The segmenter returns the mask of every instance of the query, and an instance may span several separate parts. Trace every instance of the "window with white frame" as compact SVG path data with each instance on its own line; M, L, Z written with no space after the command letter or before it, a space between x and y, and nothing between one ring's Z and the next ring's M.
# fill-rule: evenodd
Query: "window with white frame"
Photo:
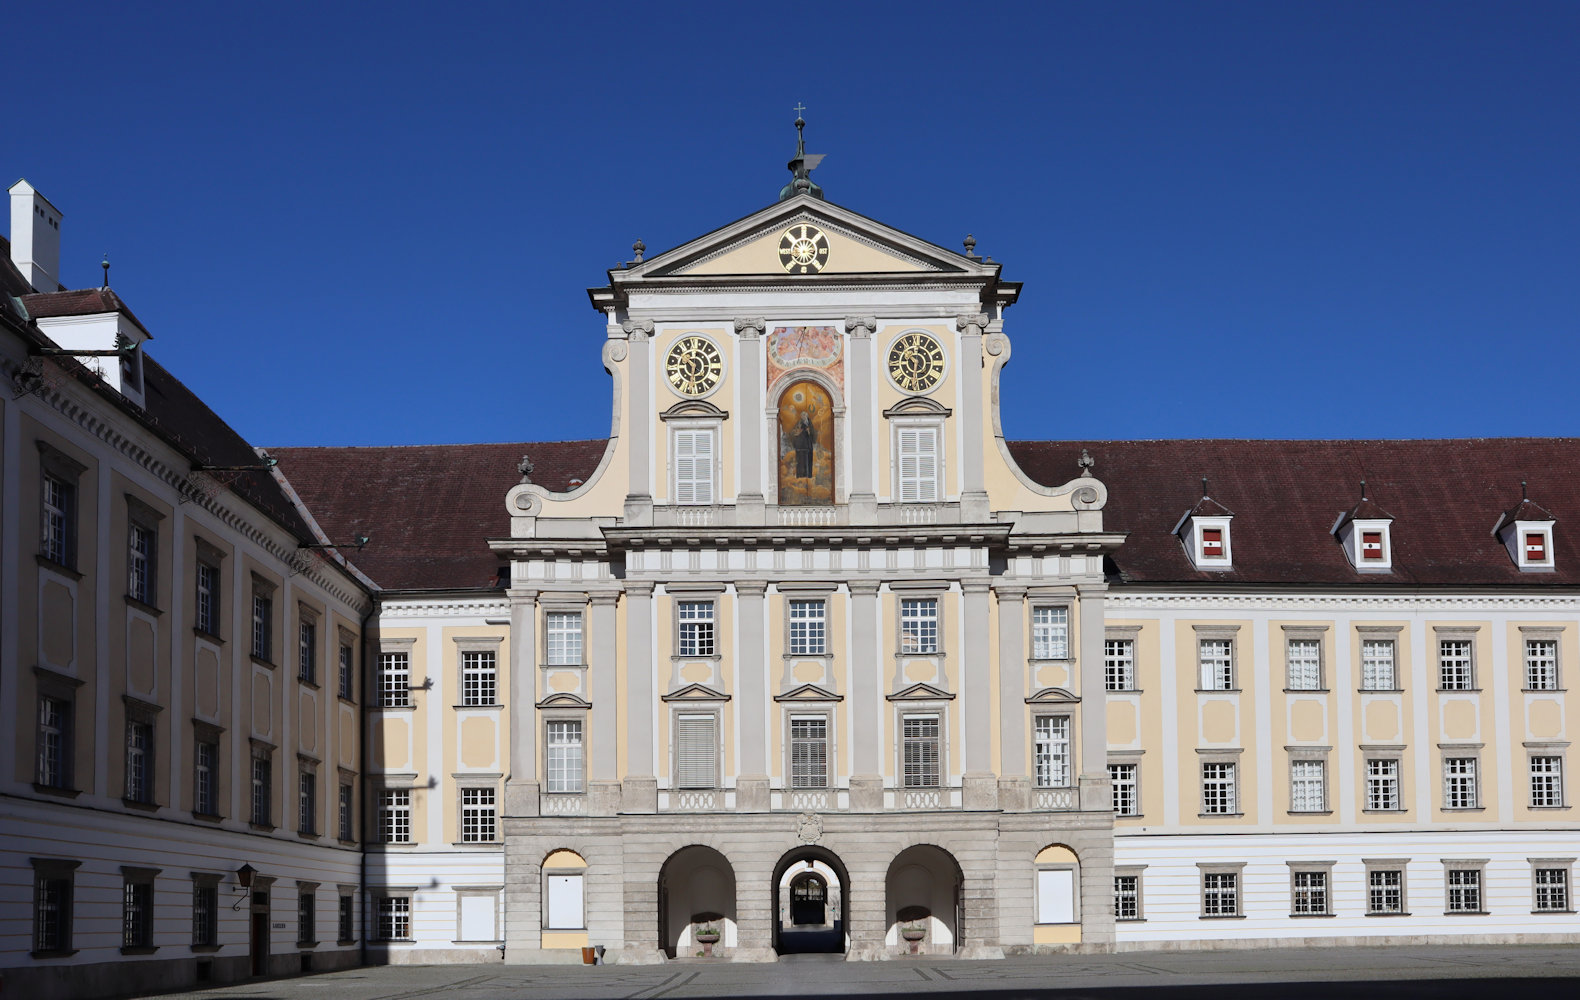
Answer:
M934 598L903 598L900 602L900 653L905 654L936 654L939 650L939 627L938 600Z
M792 788L823 788L828 786L829 737L828 717L824 715L791 715L790 720L790 768Z
M250 821L253 826L272 826L272 760L267 750L255 746L251 760Z
M353 833L354 795L353 786L350 782L342 780L338 787L337 820L337 831L338 839L348 842L354 839Z
M1370 811L1397 811L1402 808L1400 796L1400 759L1389 757L1372 757L1365 760L1365 808Z
M1202 783L1202 814L1207 815L1232 815L1237 813L1237 763L1228 761L1203 761L1201 765Z
M128 585L127 594L131 599L146 605L152 605L155 601L155 582L156 532L152 526L133 520L128 527Z
M583 661L583 638L582 613L578 611L550 611L545 614L546 651L548 665L581 665Z
M938 787L941 783L940 719L937 714L907 714L902 717L902 782L904 787L911 788Z
M316 772L312 763L302 762L299 766L298 797L298 812L299 818L298 831L300 835L312 836L317 834L316 815L317 795Z
M1290 761L1290 779L1291 795L1290 812L1323 812L1327 810L1325 783L1325 763L1322 759L1298 758Z
M1219 871L1203 870L1202 875L1202 916L1207 917L1232 917L1240 915L1240 871Z
M1443 792L1443 809L1475 809L1480 807L1477 776L1479 760L1472 756L1445 756L1443 760L1444 787Z
M1471 690L1475 689L1473 666L1473 646L1470 638L1447 638L1439 640L1440 690Z
M152 804L154 800L154 725L145 718L129 718L126 723L125 776L124 796L127 801L143 804Z
M411 814L411 793L409 789L387 789L380 792L378 803L378 822L382 842L389 844L401 844L410 843L412 839Z
M305 683L316 686L317 682L317 635L316 622L304 616L299 622L298 637L298 679Z
M1475 867L1465 866L1449 866L1446 871L1446 913L1484 913L1482 902L1482 869L1479 863Z
M718 715L712 712L702 713L681 712L676 715L676 773L677 787L681 789L711 789L717 787L719 778L718 756L719 752Z
M789 634L789 652L793 655L823 655L827 653L826 638L826 602L821 599L793 599L788 602Z
M411 691L409 654L405 651L381 652L379 660L379 704L383 707L411 707Z
M338 675L338 697L347 700L354 700L354 662L352 645L343 642L338 647L337 671Z
M1367 879L1367 913L1375 915L1405 915L1405 872L1403 867L1380 863L1375 866L1368 862Z
M1567 912L1571 911L1569 886L1570 862L1556 863L1537 861L1532 871L1533 889L1533 909L1537 912Z
M1362 690L1387 691L1397 690L1397 678L1395 660L1395 639L1363 639L1361 646L1362 669L1361 686Z
M1297 916L1327 915L1330 911L1330 897L1329 888L1330 872L1326 868L1320 869L1295 868L1291 873L1291 914Z
M1068 787L1071 782L1070 727L1070 715L1045 715L1035 717L1034 758L1036 785L1041 788Z
M1114 905L1115 919L1133 921L1142 919L1140 874L1116 874L1114 878Z
M1140 816L1139 795L1138 764L1134 762L1110 762L1107 766L1112 786L1113 804L1115 816Z
M254 577L252 601L251 636L251 655L261 661L272 662L272 625L273 611L272 588Z
M1529 690L1559 690L1558 659L1558 643L1556 639L1542 638L1527 638L1524 643L1525 651L1525 687Z
M1033 659L1069 659L1069 609L1063 606L1034 606L1032 612Z
M1136 689L1135 652L1135 640L1131 638L1107 638L1104 644L1105 691L1131 691Z
M496 653L491 650L463 650L461 654L462 664L462 703L466 706L491 706L497 704L497 674Z
M1224 638L1201 638L1198 643L1201 690L1232 691L1235 686L1233 654L1233 640Z
M496 839L496 794L494 788L462 788L461 793L461 839L463 843L493 843Z
M194 742L194 813L205 816L217 816L218 800L216 784L218 776L218 760L219 744L201 733Z
M218 610L220 579L218 567L206 562L198 562L196 568L195 628L208 635L217 635L219 615Z
M671 432L674 503L686 505L709 505L715 502L716 429L712 427L676 427Z
M197 947L212 947L217 944L218 876L194 876L192 907L192 946Z
M716 655L715 608L713 601L678 601L677 605L678 633L678 655L706 657Z
M378 936L380 940L408 940L411 936L411 899L407 896L378 896L377 901L377 920Z
M36 736L36 758L35 783L48 788L65 789L71 787L72 777L73 740L72 730L73 702L69 697L41 694L38 698L38 722Z
M47 560L69 568L74 567L76 542L76 481L47 473L43 476L42 495L41 555Z
M1563 784L1563 761L1562 756L1544 754L1530 756L1529 761L1530 789L1530 803L1532 808L1559 808L1564 805Z
M1322 690L1322 678L1321 643L1318 638L1298 637L1288 639L1286 643L1287 686L1290 690L1303 691Z
M897 487L898 500L902 503L925 503L938 501L941 496L940 428L936 426L901 425L895 427Z
M582 721L573 719L550 719L545 722L545 744L546 791L552 793L581 793L584 789L584 737Z

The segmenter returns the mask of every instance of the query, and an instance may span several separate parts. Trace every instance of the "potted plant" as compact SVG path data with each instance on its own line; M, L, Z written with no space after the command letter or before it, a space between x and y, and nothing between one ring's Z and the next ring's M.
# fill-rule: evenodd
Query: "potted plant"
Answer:
M902 938L909 943L909 954L919 954L920 942L925 938L927 933L925 925L917 922L912 922L902 925L900 932Z
M712 924L705 924L698 927L695 934L695 940L703 946L702 957L713 957L713 946L719 941L721 936L718 927Z

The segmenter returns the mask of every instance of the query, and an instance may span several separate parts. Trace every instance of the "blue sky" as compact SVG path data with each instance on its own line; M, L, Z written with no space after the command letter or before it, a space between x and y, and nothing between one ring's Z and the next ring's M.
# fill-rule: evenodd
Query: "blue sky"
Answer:
M1017 350L1003 389L1006 433L1015 438L1412 437L1580 434L1571 382L1580 358L1580 3L1085 3L1081 4L493 5L26 4L7 14L6 68L14 117L0 146L0 176L29 178L63 210L63 271L68 286L98 285L100 254L110 252L113 284L155 334L150 351L257 444L381 444L598 438L608 433L608 380L598 361L603 324L584 296L640 237L654 253L770 204L787 176L795 103L806 103L809 149L829 155L816 174L832 201L953 249L968 231L1026 289L1006 323Z

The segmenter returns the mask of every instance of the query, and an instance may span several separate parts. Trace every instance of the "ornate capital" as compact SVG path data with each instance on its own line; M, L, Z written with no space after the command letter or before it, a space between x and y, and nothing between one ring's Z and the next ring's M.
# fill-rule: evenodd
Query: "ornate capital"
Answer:
M861 339L871 337L876 327L876 321L874 317L853 317L845 319L845 331L854 339Z
M984 327L988 325L989 319L986 314L957 315L956 323L957 331L970 336L980 336Z
M765 331L765 318L737 318L734 322L734 330L742 339L755 340Z
M652 336L655 328L652 320L646 319L644 320L627 320L622 322L621 328L633 342L640 342Z

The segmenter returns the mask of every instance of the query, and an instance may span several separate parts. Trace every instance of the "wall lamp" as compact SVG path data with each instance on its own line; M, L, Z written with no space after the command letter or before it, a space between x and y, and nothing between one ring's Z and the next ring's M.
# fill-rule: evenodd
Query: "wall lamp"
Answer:
M238 887L238 898L231 908L234 910L238 909L242 902L248 898L247 893L253 884L255 869L249 864L245 863L235 871Z

